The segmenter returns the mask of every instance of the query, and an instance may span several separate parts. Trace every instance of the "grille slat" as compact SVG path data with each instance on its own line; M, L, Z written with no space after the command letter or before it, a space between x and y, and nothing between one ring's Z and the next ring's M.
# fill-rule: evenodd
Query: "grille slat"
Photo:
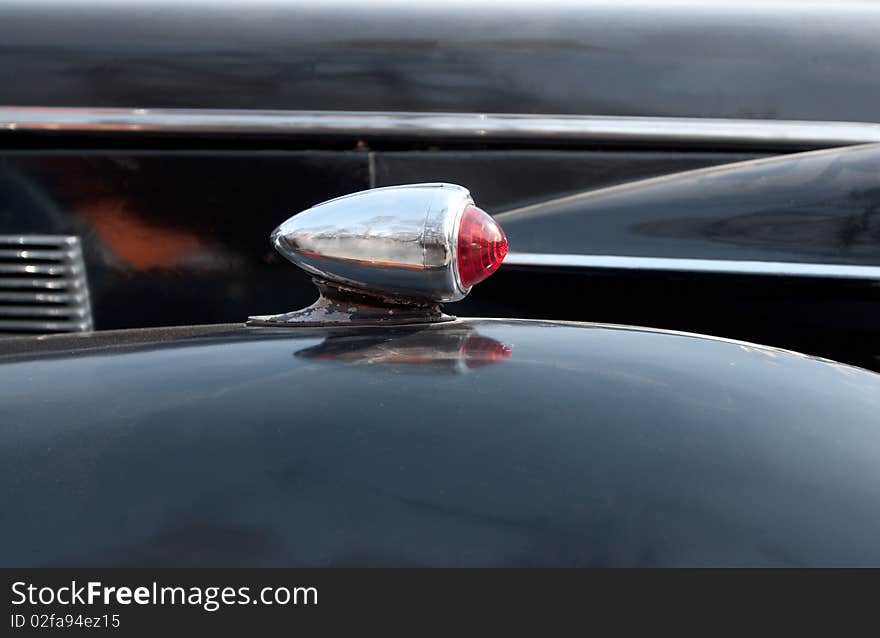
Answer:
M0 302L26 303L65 304L80 305L87 301L87 297L84 293L50 292L8 292L0 291Z
M35 249L26 248L6 249L0 249L0 260L32 260L55 261L68 261L76 259L78 253L74 250L48 250L43 247Z
M89 313L88 309L80 306L53 306L49 305L41 306L30 306L0 305L0 317L58 317L63 318L72 317L81 320L87 317Z
M92 325L90 321L56 321L34 320L6 320L0 319L0 332L8 333L15 332L49 333L56 332L83 332L92 330Z
M79 238L75 236L47 235L0 235L0 246L8 245L46 246L61 247L68 246L70 247L79 246Z
M28 235L0 235L0 334L25 333L78 332L92 330L92 316L85 276L85 268L79 239L74 236Z
M26 274L45 275L60 276L69 275L76 276L79 272L79 268L75 266L71 266L60 264L46 264L32 263L26 259L21 259L22 263L13 264L0 262L0 275L7 274Z
M66 290L80 288L84 288L84 282L62 278L50 279L7 278L0 276L0 289L34 289L57 290Z

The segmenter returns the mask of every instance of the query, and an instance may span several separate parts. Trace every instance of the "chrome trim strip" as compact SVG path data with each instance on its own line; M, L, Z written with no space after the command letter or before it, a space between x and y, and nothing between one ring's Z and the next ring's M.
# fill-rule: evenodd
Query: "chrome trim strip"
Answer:
M880 142L880 123L728 119L520 114L260 110L78 108L0 106L0 131L19 132L115 133L138 134L225 134L291 137L312 136L387 137L426 139L450 138L486 142L499 140L660 144L722 144L806 148L819 148L875 142Z
M696 259L564 254L526 253L511 252L506 257L503 265L549 268L574 268L620 270L644 270L746 275L880 280L880 266L869 266L834 264L817 264L813 263Z

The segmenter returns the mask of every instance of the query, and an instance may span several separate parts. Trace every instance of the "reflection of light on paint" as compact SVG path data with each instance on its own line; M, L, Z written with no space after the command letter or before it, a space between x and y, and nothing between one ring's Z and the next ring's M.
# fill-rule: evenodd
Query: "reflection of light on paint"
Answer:
M462 346L460 351L465 364L469 368L474 368L498 363L510 357L512 351L510 347L494 339L477 334L471 334L465 341Z
M423 367L435 372L461 374L481 367L502 363L511 357L512 350L510 346L490 337L482 335L468 328L457 326L444 329L398 335L381 339L371 336L328 338L319 346L306 348L295 352L296 356L323 361L329 361L351 365L399 365Z
M772 359L778 359L778 353L770 349L759 347L750 346L744 345L740 345L739 348L743 351L752 354L760 355ZM793 352L789 354L801 354Z
M128 204L124 199L104 198L78 210L80 216L92 223L98 235L112 250L117 257L136 269L161 268L173 267L192 255L202 251L202 244L198 236L191 232L179 229L163 228L146 222L128 208Z

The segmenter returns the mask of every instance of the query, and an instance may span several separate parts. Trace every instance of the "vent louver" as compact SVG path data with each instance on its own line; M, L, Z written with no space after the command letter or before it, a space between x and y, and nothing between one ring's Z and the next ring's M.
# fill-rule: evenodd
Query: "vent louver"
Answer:
M92 317L80 240L74 236L38 235L0 235L0 334L14 334L69 332L92 331Z

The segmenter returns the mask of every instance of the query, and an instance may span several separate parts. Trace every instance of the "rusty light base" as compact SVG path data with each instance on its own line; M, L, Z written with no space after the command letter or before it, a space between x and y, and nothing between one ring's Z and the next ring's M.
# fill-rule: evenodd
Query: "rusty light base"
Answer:
M455 317L442 312L439 304L396 297L380 297L368 295L363 292L329 283L325 281L314 280L320 294L318 300L306 308L277 315L251 316L245 324L249 326L262 326L313 327L351 325L401 325L453 321Z

